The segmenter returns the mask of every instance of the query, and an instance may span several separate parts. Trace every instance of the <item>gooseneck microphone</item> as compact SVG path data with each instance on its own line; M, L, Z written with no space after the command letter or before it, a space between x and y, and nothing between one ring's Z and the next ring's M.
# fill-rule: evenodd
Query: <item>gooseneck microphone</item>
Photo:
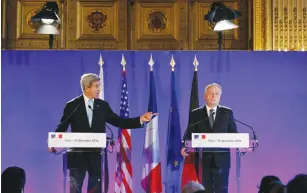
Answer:
M227 117L232 119L237 122L251 129L253 133L253 139L256 140L257 140L257 137L255 133L254 128L247 124L235 119L235 118L229 116L226 110L223 111L226 113Z
M80 104L78 104L76 108L72 111L70 115L66 117L66 119L61 122L57 127L57 129L61 127L63 124L67 123L74 114L79 108Z
M194 126L205 121L209 119L209 117L208 117L204 119L203 119L188 126L185 131L183 137L183 141L182 142L184 146L186 140L187 140L188 137L186 135L189 128ZM215 112L212 113L214 117L215 113Z
M112 148L112 152L109 153L112 153L113 151L113 147L115 146L115 142L113 132L107 124L105 124L105 125L111 133L111 138L109 137L107 137L107 140L110 140L110 145ZM94 108L93 110L92 106L88 105L88 108L92 110L94 114Z
M76 108L72 111L70 115L65 118L67 119L65 119L58 125L56 130L57 130L70 120L70 119L79 108L80 104L78 104ZM63 152L64 151L62 151L58 153L57 153L56 149L52 147L51 149L52 153L59 154Z

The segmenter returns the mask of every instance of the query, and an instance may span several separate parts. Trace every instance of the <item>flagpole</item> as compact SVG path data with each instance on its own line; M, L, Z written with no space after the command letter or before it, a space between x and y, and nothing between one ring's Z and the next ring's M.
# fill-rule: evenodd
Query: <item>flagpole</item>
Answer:
M169 122L167 136L166 164L165 173L166 171L165 179L165 183L166 193L180 192L181 188L181 179L183 158L181 154L181 134L180 123L179 119L180 119L179 113L176 93L175 78L175 62L173 54L170 62L171 68L171 102L169 111Z
M102 175L101 184L101 189L102 193L106 193L108 191L106 187L107 186L109 186L105 184L109 182L108 181L106 177L107 174L106 173L108 163L107 162L107 147L103 149L102 148L101 157L101 171ZM99 99L104 100L104 83L103 70L103 66L104 62L100 53L98 64L99 64L99 76L100 80L101 88L99 95Z
M198 164L198 177L197 175L199 183L203 184L202 183L202 153L200 150L199 154L198 159L199 157ZM196 67L200 64L199 63L197 59L196 55L195 53L194 62L193 60L194 71L195 75L194 73L195 78L197 78L197 74L196 74L198 70L198 67ZM197 89L197 95L198 95L198 88L194 88ZM196 108L200 105L196 105L198 106L194 108ZM196 102L199 104L199 101ZM196 85L198 85L197 83L196 81ZM197 96L197 100L198 100L198 96ZM194 77L192 78L194 79ZM194 80L192 81L194 82Z
M149 179L147 180L146 187L146 193L150 193L150 187L152 179L150 174L149 176ZM153 71L153 67L154 63L152 56L152 55L151 53L150 59L148 65L149 63L150 69L150 73L154 72ZM146 164L145 162L145 169L146 173L145 173L148 177L149 171L150 163ZM146 139L147 129L147 125L146 127L145 142L145 146L146 144ZM150 89L150 93L151 95L151 91Z
M146 129L145 133L144 146L142 156L144 163L143 162L142 172L141 185L143 189L146 193L162 193L162 184L161 165L159 155L159 134L158 123L159 115L155 115L146 125ZM153 68L154 62L151 53L150 59L148 63L150 67L149 95L148 112L157 113L158 111L157 107L156 94L155 83L154 79Z
M117 150L117 157L115 185L115 192L118 193L126 192L127 193L131 193L133 192L132 188L133 186L132 175L131 152L132 147L131 144L131 130L126 128L118 128L118 142L120 143L119 147L120 147L118 152ZM123 118L128 118L129 116L129 107L128 92L128 88L126 78L126 65L127 63L125 59L123 53L122 55L121 63L122 67L122 87L121 94L120 113L120 117ZM122 159L125 158L127 159Z

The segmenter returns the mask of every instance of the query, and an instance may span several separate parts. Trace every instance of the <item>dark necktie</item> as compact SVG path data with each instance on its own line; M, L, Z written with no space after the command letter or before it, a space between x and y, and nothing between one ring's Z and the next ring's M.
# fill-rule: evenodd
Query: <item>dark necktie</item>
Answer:
M214 109L210 109L210 112L209 121L211 129L213 129L214 121L214 116L215 112Z
M89 99L88 102L87 112L89 124L91 128L92 122L93 112L92 108L93 110L93 100ZM90 105L91 108L89 108Z

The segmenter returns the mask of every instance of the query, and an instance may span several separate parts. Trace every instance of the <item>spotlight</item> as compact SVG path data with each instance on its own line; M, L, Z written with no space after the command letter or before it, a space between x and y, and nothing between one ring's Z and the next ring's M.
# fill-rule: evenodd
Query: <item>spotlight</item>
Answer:
M61 23L60 19L58 16L59 10L58 6L56 2L46 2L42 8L42 9L37 12L37 14L32 17L32 22L34 23L38 23L42 24L36 29L35 33L42 34L48 34L49 36L49 48L52 49L54 37L54 35L58 35L59 33L58 28L60 27L60 23ZM56 25L59 24L57 29Z
M220 2L216 2L211 5L211 6L209 11L207 15L204 16L204 19L208 21L208 25L215 31L218 33L218 38L219 50L221 50L222 38L222 32L226 30L234 29L240 27L230 21L237 18L242 15L241 14L240 12L227 7L222 3Z

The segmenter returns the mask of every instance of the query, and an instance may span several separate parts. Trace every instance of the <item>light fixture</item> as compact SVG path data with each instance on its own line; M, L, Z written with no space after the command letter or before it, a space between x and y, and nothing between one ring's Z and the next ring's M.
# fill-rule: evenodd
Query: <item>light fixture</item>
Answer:
M49 48L52 49L53 45L54 35L58 35L59 33L58 28L59 30L61 22L59 16L58 18L59 9L57 4L54 0L53 2L46 2L42 8L42 9L37 12L37 14L32 17L32 22L35 23L40 23L41 25L36 29L35 33L42 34L48 34L49 36Z
M218 40L219 50L221 50L222 40L222 32L226 30L234 29L240 27L230 21L237 18L242 15L241 14L240 12L227 7L222 3L220 2L216 2L211 5L209 12L208 13L208 14L204 16L204 19L208 21L208 25L210 26L212 30L217 32L218 34Z

